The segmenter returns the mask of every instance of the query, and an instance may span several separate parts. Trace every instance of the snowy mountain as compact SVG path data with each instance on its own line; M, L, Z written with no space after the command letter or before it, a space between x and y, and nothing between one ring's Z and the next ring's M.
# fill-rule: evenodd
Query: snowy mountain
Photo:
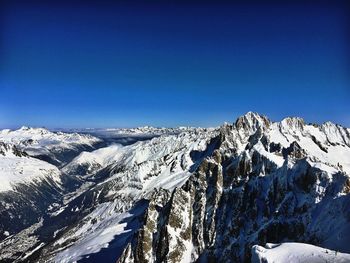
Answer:
M71 160L83 150L91 150L103 142L99 139L88 135L72 134L59 132L55 133L41 128L33 128L23 127L15 131L7 130L0 131L0 240L13 233L20 231L38 221L42 216L46 214L50 205L61 200L64 193L69 191L74 185L79 184L76 179L68 176L63 176L59 168L68 160Z
M130 128L94 128L78 129L68 130L68 132L75 132L83 134L89 134L95 137L101 138L109 144L115 143L116 144L129 145L142 140L149 140L155 137L163 135L176 135L184 132L192 130L196 128L191 127L161 128L157 127L145 126L144 127Z
M345 262L349 259L350 247L350 129L328 122L321 125L307 124L300 118L287 118L279 122L273 122L265 116L250 112L231 123L214 129L190 128L170 129L159 132L158 136L127 145L113 144L90 151L82 151L64 165L57 165L63 182L56 195L48 194L46 208L37 213L36 221L21 229L9 231L2 227L4 239L0 242L0 261L7 262L235 262L272 262L289 258L296 262L317 258ZM156 133L151 127L145 127L134 132L138 134ZM36 148L52 149L45 144ZM25 149L21 140L16 142ZM16 141L16 136L12 136L11 142ZM269 243L282 244L276 246Z
M94 133L105 132L110 134L119 135L143 135L141 136L149 135L178 134L182 132L189 131L195 129L194 127L182 127L168 128L162 127L142 126L144 127L130 128L110 128L102 129L104 128L99 128L93 129L95 128L80 129L74 130L72 131L87 133Z
M11 143L15 145L20 149L26 151L29 155L37 157L56 165L61 165L70 160L81 151L86 150L92 150L97 147L102 143L101 139L85 134L72 133L56 132L52 132L43 128L32 128L23 126L23 127L17 130L12 130L6 129L0 131L0 141L7 143Z

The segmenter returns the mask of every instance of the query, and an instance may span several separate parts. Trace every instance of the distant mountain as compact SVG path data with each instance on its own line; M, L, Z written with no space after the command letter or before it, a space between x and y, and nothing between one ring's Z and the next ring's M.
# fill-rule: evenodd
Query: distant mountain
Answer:
M101 139L92 136L87 134L56 132L52 132L43 128L33 128L24 126L17 130L10 130L8 129L0 131L0 141L15 144L19 149L24 150L30 155L44 160L59 166L69 161L82 151L85 150L92 150L97 147L102 143Z
M178 134L182 132L189 131L195 129L195 127L179 127L171 128L159 127L145 126L141 126L143 127L131 128L93 128L77 129L67 130L70 131L84 133L92 133L90 134L99 133L107 133L110 135L143 135L141 136L149 135Z
M165 134L178 134L182 132L189 131L195 128L191 127L184 127L170 128L158 127L146 126L142 126L144 127L131 128L115 129L111 128L106 130L111 132L115 132L117 134L143 134L141 135L150 134L160 135Z
M287 118L279 122L273 122L263 115L250 112L233 122L213 129L194 128L177 128L171 129L146 127L113 132L144 135L152 133L158 135L126 145L113 144L91 151L78 150L70 162L59 161L56 169L60 174L61 184L47 186L43 192L38 184L31 191L43 194L30 203L35 207L46 207L46 209L35 209L37 216L21 228L16 228L8 224L0 227L4 237L0 243L0 261L5 262L223 262L271 262L288 258L312 260L314 256L335 262L345 262L349 259L350 247L350 130L330 122L321 125L307 124L300 118ZM56 144L63 149L71 147L68 143L76 140L85 145L98 145L100 139L88 135L66 134L58 139L59 133L51 133L57 139L56 143L47 144L44 133L34 139L38 142L31 153L45 151L50 153ZM17 158L35 159L23 153L29 149L23 141L23 134L8 136L6 143L12 143L25 156ZM8 215L5 198L0 196L0 201L3 205L0 215ZM23 208L14 205L13 215ZM16 193L13 188L6 193ZM282 244L274 247L268 243ZM20 220L27 220L24 213ZM48 200L44 205L41 200Z

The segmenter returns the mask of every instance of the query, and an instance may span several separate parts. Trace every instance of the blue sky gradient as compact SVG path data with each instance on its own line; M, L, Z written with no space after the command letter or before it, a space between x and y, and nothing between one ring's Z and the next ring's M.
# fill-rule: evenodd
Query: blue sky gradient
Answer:
M0 128L13 128L21 125L70 128L97 127L129 127L146 125L161 126L189 125L194 126L216 126L225 121L232 122L247 111L257 111L275 120L288 116L301 116L308 122L323 122L329 120L350 127L349 20L349 8L344 1L326 2L269 2L264 5L254 2L248 4L238 3L164 3L156 2L135 4L104 2L76 2L5 1L1 4L0 37Z

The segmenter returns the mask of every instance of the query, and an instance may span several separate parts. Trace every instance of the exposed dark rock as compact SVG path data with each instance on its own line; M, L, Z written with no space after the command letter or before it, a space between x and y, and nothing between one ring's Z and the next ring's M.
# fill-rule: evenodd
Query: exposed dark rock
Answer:
M282 153L284 158L288 158L289 157L299 159L303 158L307 155L306 154L305 150L301 148L299 144L295 141L293 142L292 142L288 148L284 148L282 149Z
M315 136L311 135L311 137L314 143L323 151L327 153L328 153L328 151L326 147L322 145L322 144L321 142L317 140Z

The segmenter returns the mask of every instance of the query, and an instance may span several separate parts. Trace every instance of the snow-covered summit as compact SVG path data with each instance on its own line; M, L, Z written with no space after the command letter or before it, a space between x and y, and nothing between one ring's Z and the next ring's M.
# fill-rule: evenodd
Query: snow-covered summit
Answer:
M258 128L260 128L264 129L269 127L271 123L271 121L265 116L258 113L252 112L250 111L244 115L237 118L235 125L238 130L242 129L251 133L255 132Z
M284 118L280 123L281 130L282 129L289 131L302 130L305 124L304 120L302 118L298 117L286 117L288 118Z
M19 129L15 130L4 129L0 131L0 140L6 142L10 142L16 144L21 144L25 146L33 145L37 145L41 147L53 147L58 144L66 144L67 146L71 144L92 144L100 141L101 140L90 135L74 133L52 132L44 128L33 128L24 126Z
M321 125L310 124L306 124L302 118L296 117L288 117L278 122L272 122L266 116L251 112L248 113L238 118L233 126L221 126L221 132L226 135L227 147L235 148L238 154L250 148L259 152L268 158L276 161L276 163L282 164L284 161L282 150L296 146L300 148L300 151L304 152L303 156L308 158L311 163L316 166L322 164L339 171L343 171L350 175L350 136L349 129L333 123L327 122ZM284 150L285 153L290 150Z

